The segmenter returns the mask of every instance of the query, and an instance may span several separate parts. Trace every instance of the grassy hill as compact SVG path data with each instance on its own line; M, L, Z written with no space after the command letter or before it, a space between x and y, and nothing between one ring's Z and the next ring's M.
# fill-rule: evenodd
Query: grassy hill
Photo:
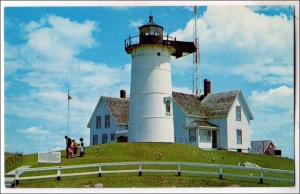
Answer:
M255 163L261 167L292 170L294 169L294 160L279 157L251 154L232 152L217 150L206 151L190 145L182 144L154 143L117 143L115 144L108 144L86 147L86 157L69 159L65 158L65 152L62 150L62 161L61 165L71 165L115 162L138 161L161 161L184 162L191 162L217 164L237 165L248 161L249 162ZM228 186L232 185L239 186L291 186L293 183L266 181L264 185L258 184L257 180L244 180L237 178L225 178L225 180L219 180L218 177L199 175L183 175L179 177L169 173L163 174L156 174L146 173L140 177L135 174L106 174L101 177L95 175L75 177L63 177L61 181L54 180L56 179L36 181L21 181L18 187L82 187L98 183L102 183L106 187L170 187L174 186L179 187L218 186ZM37 162L37 154L25 155L23 159L23 165L31 165L31 167L46 166L52 166L47 164L39 165Z

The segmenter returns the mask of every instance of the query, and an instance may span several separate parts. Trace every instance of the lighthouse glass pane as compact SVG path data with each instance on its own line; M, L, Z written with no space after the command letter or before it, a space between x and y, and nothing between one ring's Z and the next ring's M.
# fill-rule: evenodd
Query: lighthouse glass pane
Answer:
M148 35L150 30L150 27L143 27L140 31L140 35Z

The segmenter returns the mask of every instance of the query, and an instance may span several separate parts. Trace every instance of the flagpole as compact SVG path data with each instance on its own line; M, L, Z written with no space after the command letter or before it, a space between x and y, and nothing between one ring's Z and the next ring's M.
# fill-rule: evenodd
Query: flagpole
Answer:
M69 99L70 101L69 96L69 88L68 90L68 99L67 97L68 103L68 109L67 122L67 135L69 138L69 132L70 124L70 120L69 107Z

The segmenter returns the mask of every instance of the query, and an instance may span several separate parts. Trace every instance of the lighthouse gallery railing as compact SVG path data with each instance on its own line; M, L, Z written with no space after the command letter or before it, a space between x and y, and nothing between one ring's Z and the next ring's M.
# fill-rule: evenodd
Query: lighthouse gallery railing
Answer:
M125 49L127 49L129 47L140 44L140 36L130 36L124 41ZM168 36L163 36L162 40L163 41L158 44L170 45L171 40L172 41L176 41L176 37L171 37L167 35ZM154 36L152 37L157 37L154 35L148 35L149 37Z

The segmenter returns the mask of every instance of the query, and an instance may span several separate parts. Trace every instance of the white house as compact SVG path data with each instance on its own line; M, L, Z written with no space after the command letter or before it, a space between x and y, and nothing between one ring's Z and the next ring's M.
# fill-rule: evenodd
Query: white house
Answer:
M173 116L175 143L191 144L204 149L224 149L232 151L245 152L249 152L251 145L251 134L250 121L254 119L241 90L237 90L210 94L210 81L204 80L204 94L200 96L178 92L172 92L172 104L171 113ZM127 141L128 133L128 121L129 99L126 98L125 91L121 90L120 98L100 97L95 109L89 121L88 126L90 129L90 139L91 145Z
M92 115L89 121L88 126L90 129L90 144L93 145L98 144L102 144L116 142L127 142L128 135L128 114L129 102L126 98L126 94L124 90L120 90L120 98L104 97L105 96L100 97Z

